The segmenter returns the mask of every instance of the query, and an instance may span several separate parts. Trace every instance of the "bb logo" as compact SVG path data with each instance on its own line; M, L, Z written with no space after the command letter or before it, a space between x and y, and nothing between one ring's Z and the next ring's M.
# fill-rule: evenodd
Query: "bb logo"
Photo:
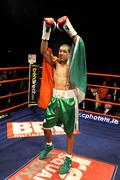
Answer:
M8 122L7 125L7 137L10 138L16 138L27 137L42 136L44 135L42 127L43 126L43 122L39 122L41 121L37 122ZM63 127L53 126L55 127L51 128L53 136L54 135L58 135L65 134ZM74 134L76 134L80 133L80 131L74 131Z
M10 138L24 137L28 137L37 136L43 135L42 124L42 122L15 122L11 123L7 123L7 137Z

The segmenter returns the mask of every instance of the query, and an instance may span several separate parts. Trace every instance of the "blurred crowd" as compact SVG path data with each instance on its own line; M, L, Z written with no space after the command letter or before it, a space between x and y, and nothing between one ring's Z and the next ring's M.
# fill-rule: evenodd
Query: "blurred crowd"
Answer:
M21 81L12 82L6 83L8 82L4 83L1 83L3 81L5 82L7 80L13 80L15 79L24 77L28 77L28 75L25 71L25 73L22 72L22 77L21 74L18 70L16 73L16 70L8 70L10 71L2 70L4 71L0 71L0 93L0 97L13 94L16 93L24 91L28 89L28 81L21 80ZM28 100L22 96L22 99L21 96L10 96L12 97L1 98L0 101L0 110L2 110L10 107L21 103L25 101L25 99ZM25 97L27 97L26 94Z
M117 79L113 79L106 77L105 77L101 84L101 87L89 86L87 87L86 94L86 98L80 106L81 109L89 110L90 111L99 112L105 114L113 115L116 116L120 116L120 106L118 104L120 104L120 98L119 81ZM96 100L97 101L92 101L88 99ZM116 104L114 104L115 102Z

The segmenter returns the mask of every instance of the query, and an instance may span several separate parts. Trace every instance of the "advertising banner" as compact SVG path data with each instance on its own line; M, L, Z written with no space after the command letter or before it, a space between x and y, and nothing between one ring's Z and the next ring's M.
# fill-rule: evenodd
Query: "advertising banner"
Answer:
M34 106L38 105L37 104L39 93L39 83L40 85L39 78L39 69L40 69L39 65L35 64L31 64L29 68L30 68L29 73L29 86L28 90L29 88L28 93L28 107Z

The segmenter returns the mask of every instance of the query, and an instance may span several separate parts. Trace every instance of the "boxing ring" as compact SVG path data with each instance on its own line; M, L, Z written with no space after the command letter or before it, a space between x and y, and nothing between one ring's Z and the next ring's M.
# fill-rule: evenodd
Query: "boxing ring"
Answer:
M1 96L0 95L0 100L3 99L3 100L7 98L10 98L16 96L22 97L22 95L27 94L28 94L28 98L24 99L27 100L23 103L17 104L19 105L12 106L8 108L3 108L5 109L0 110L0 114L6 112L13 110L17 109L15 108L23 107L29 104L29 100L30 88L30 83L28 83L29 85L28 84L28 89L21 92L21 91L16 92L14 93L8 94ZM0 72L4 71L8 71L7 72L12 70L16 70L17 71L21 70L21 72L22 74L22 71L27 70L28 72L28 77L17 78L8 80L1 80L0 83L1 85L5 84L4 85L13 83L18 82L25 81L29 81L30 77L30 71L29 66L25 66L27 67L16 67L4 68L0 68ZM89 73L88 71L87 75L88 77L91 76L99 78L100 77L106 77L115 78L119 79L120 77L120 75L105 74L95 73ZM103 88L107 88L111 89L120 90L120 87L107 86L103 86L103 85L87 83L87 87ZM110 104L116 106L120 106L120 104L116 102L117 103L113 102L108 102L100 100L96 100L89 98L86 97L85 100L88 101L96 102L106 104ZM85 108L84 110L80 109L81 111L88 112L88 113L92 111L87 111ZM108 115L112 117L120 118L120 116L116 116ZM101 112L97 113L98 112L93 112L92 113L98 114ZM41 77L39 77L38 81L41 80ZM42 70L42 67L39 68ZM35 105L37 105L37 100L36 103ZM108 116L107 114L106 116ZM39 95L39 92L38 93Z
M7 162L7 170L6 168L6 164L3 163L3 169L1 165L0 178L2 180L10 180L15 179L15 174L19 168L21 174L21 169L24 170L23 166L28 164L32 159L36 164L37 162L36 156L37 157L44 144L44 138L37 132L35 137L35 132L28 138L24 136L20 136L12 137L8 138L6 134L5 129L9 123L26 122L30 123L28 127L32 125L32 128L36 129L35 123L37 124L39 119L44 116L44 112L37 105L37 100L36 96L34 100L31 104L31 97L30 92L33 92L29 89L33 86L30 86L30 81L31 73L30 66L23 67L18 67L0 68L0 74L4 71L15 71L19 74L15 77L10 79L0 80L0 84L5 86L11 84L17 83L18 87L16 91L15 90L16 85L12 87L14 87L14 91L4 95L0 96L0 100L8 99L9 107L1 109L0 110L1 119L0 117L1 126L1 136L4 134L5 138L1 137L3 141L1 141L1 154L3 158L3 162ZM75 154L86 156L95 160L100 160L108 163L104 164L105 166L101 166L102 172L104 168L113 170L110 174L111 178L101 179L99 180L109 180L113 179L116 180L120 175L120 155L119 151L120 143L119 144L120 136L120 121L119 123L120 117L119 113L115 115L102 112L98 111L93 111L85 107L85 102L97 103L100 105L108 104L119 109L120 103L116 101L114 102L106 100L101 99L97 100L86 96L79 110L81 131L80 129L81 135L76 134L76 141L79 142L75 144ZM119 85L120 75L93 73L88 72L87 75L88 76L87 87L89 90L89 87L94 89L102 88L112 90L116 89L119 93L120 90ZM65 140L64 136L58 135L53 138L57 145L57 149L65 149ZM101 84L106 77L111 79L118 81L118 86L114 87L110 84L106 86ZM8 147L13 148L15 153L12 160L14 164L12 167L10 159L8 164L9 157L6 155L8 152ZM26 88L19 89L21 81L23 85L25 81ZM109 167L109 162L111 166L113 163L118 168ZM41 72L40 74L37 80L40 81L41 79ZM36 67L41 71L42 71L42 67ZM59 155L59 151L53 152L53 154L55 153ZM2 174L4 168L7 171ZM8 117L4 116L7 111ZM10 148L9 152L12 154L12 150ZM17 152L21 153L19 158ZM13 103L10 103L15 96ZM4 132L2 126L5 126ZM103 150L99 148L100 144ZM39 95L39 90L36 94ZM22 149L23 152L21 152L21 145ZM36 178L39 178L36 174ZM97 162L92 161L96 164ZM38 85L40 88L40 83ZM13 117L15 113L15 118ZM35 121L34 123L30 121ZM67 177L63 179L70 178ZM108 147L108 150L105 149ZM24 114L22 117L22 113ZM28 146L32 144L32 146ZM109 148L109 144L111 145ZM7 157L7 159L3 157ZM20 160L20 156L22 160ZM97 164L94 165L97 166Z

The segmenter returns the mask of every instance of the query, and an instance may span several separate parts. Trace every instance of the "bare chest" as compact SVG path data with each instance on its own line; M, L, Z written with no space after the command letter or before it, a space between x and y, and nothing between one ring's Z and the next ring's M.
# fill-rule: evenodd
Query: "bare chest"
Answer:
M59 64L57 64L55 69L54 70L54 75L61 77L64 77L62 76L67 77L68 76L69 70L69 65L67 64L63 65Z

